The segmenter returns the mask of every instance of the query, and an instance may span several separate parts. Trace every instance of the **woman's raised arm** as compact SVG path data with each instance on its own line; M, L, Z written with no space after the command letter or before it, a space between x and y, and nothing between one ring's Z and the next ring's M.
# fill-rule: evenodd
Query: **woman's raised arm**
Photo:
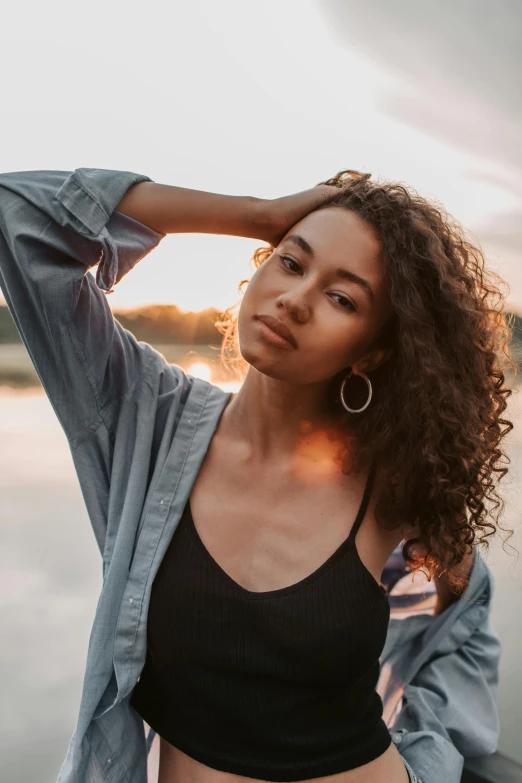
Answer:
M140 182L129 189L115 209L161 233L206 233L230 235L262 239L270 225L269 202L255 197L226 195L152 182Z
M122 402L128 398L142 374L150 347L139 342L114 319L105 294L152 249L158 245L164 235L113 210L129 187L148 178L140 174L99 169L78 169L73 172L51 171L31 171L0 174L0 286L18 330L55 412L72 447L82 438L103 429L113 435ZM97 264L96 278L86 272Z
M301 219L338 192L338 188L322 185L275 199L264 199L248 196L232 196L145 181L133 185L125 194L115 209L162 234L179 233L206 233L231 235L259 239L275 246L290 228Z

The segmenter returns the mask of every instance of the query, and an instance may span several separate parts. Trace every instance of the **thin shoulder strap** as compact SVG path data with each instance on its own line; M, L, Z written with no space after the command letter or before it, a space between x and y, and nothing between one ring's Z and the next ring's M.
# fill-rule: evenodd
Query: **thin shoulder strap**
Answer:
M353 541L362 522L365 515L371 494L375 475L375 463L372 463L369 472L362 500L355 520L349 535L349 540Z

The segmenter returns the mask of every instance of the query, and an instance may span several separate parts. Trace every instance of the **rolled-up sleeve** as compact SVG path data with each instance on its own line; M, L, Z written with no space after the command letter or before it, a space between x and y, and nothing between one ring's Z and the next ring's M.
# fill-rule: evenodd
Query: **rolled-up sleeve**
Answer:
M151 181L149 177L135 173L100 169L80 168L73 172L51 171L34 171L0 174L0 286L18 330L67 438L71 444L85 432L103 425L110 431L116 426L118 404L131 394L143 371L150 346L138 342L113 316L105 295L166 236L115 210L126 191L137 182ZM97 265L96 278L86 272Z

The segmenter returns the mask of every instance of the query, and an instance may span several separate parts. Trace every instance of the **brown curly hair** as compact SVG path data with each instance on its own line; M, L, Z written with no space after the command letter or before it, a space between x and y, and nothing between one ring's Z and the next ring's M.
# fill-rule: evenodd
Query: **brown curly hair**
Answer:
M489 549L488 538L496 532L505 505L494 484L507 473L510 460L501 450L501 440L514 428L511 421L501 418L512 390L505 387L505 370L518 371L509 346L512 336L511 324L503 310L503 297L497 285L505 282L486 268L483 251L467 237L463 228L437 201L426 201L417 191L398 182L371 180L371 174L345 169L322 184L340 188L319 209L337 206L354 212L376 230L381 242L393 313L377 338L376 347L393 348L392 358L369 374L373 389L372 403L362 416L347 413L339 402L339 387L346 370L333 378L327 390L329 408L338 414L340 424L348 421L358 447L357 464L377 463L383 478L375 512L379 524L390 531L399 525L416 530L419 536L405 540L401 552L412 571L422 569L428 579L446 573L450 586L461 594L468 583L451 572L471 551L476 538ZM249 367L239 355L236 309L240 302L225 311L215 325L223 337L221 356L223 364L236 365L242 378ZM271 245L256 249L251 260L257 269L275 250ZM486 501L494 504L487 522ZM248 279L238 284L240 293ZM349 448L343 456L349 460Z

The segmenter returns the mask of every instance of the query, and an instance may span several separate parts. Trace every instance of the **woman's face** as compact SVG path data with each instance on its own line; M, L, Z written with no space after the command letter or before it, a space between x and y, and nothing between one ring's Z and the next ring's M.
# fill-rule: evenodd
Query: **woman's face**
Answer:
M291 228L269 258L256 271L248 285L241 303L238 319L239 350L244 359L258 371L273 378L295 384L307 384L327 381L342 370L366 356L381 327L391 314L379 239L371 228L355 213L340 207L329 207L312 212ZM265 336L259 315L267 315L280 320L289 328L298 346L290 350L274 345ZM375 354L375 366L380 361ZM303 239L292 240L292 235ZM345 276L336 272L340 268Z

